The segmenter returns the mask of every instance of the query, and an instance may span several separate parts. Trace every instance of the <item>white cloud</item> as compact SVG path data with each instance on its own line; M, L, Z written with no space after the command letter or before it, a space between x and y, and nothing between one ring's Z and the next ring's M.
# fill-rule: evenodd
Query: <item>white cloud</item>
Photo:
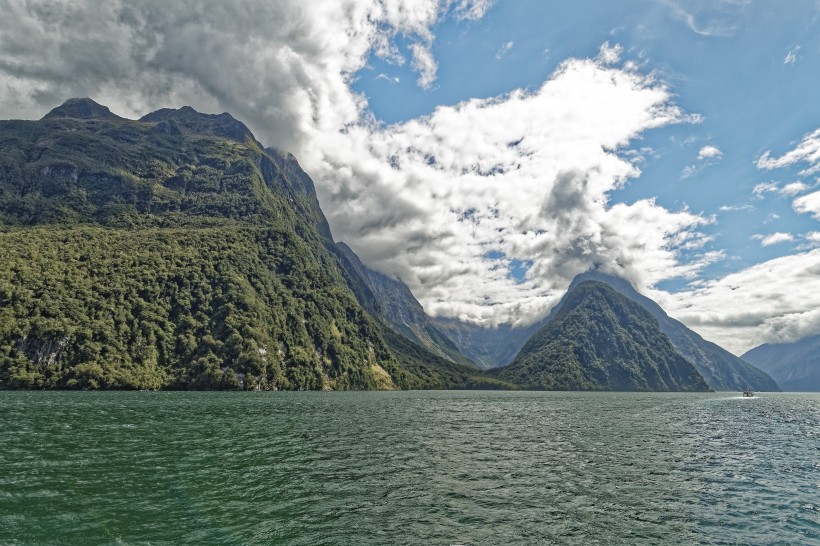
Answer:
M794 182L785 185L780 189L778 193L782 195L789 196L794 196L805 191L809 189L809 187L807 184L800 182Z
M514 41L508 41L497 51L495 56L498 61L505 56L510 50L514 45Z
M820 172L820 128L813 132L805 135L795 148L778 158L771 157L771 151L766 151L756 162L758 168L770 170L794 165L799 163L808 164L806 168L799 173L804 176L811 175Z
M416 42L410 45L413 56L411 66L420 73L417 82L420 87L427 89L431 87L437 76L438 65L431 51L431 44L427 43Z
M820 231L812 231L802 235L801 238L804 242L797 249L803 251L805 250L809 250L820 247Z
M815 192L798 198L793 201L793 209L799 213L806 213L811 214L814 219L820 220L820 191Z
M784 60L784 64L794 64L797 59L797 52L801 49L800 45L797 45L789 51L786 56Z
M396 84L400 82L400 78L397 76L388 76L388 75L384 73L380 73L373 79L378 80L384 80L394 84Z
M755 210L755 206L748 204L743 204L741 205L735 205L729 206L725 205L720 207L719 210L722 212L745 211Z
M765 247L781 243L794 241L794 238L792 234L784 232L777 232L772 234L767 235L757 234L752 236L752 239L760 240L761 245Z
M699 170L697 165L689 165L684 167L681 171L680 178L684 179L688 178L696 174Z
M816 314L820 308L820 249L777 258L728 275L720 279L703 283L690 290L672 294L658 291L649 293L673 316L697 331L706 338L738 354L762 343L791 341L820 332Z
M723 154L721 150L714 146L708 145L704 146L699 150L697 158L698 160L711 159L717 159L722 158Z
M618 44L611 45L607 42L601 46L597 60L604 65L611 65L617 63L621 60L622 50L622 46Z
M705 37L725 37L732 36L737 30L741 12L749 6L751 0L729 0L706 2L682 2L678 0L660 0L671 9L673 16L683 21L692 32Z
M753 193L756 198L762 199L765 193L773 193L778 191L779 187L777 182L758 183L753 189Z

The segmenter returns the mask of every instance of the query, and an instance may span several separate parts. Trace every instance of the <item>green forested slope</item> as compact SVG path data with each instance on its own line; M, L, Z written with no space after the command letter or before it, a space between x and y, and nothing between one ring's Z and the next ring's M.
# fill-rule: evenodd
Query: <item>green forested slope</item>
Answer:
M238 388L315 389L459 387L434 371L437 363L423 355L412 360L416 374L402 366L382 334L383 326L358 304L336 250L310 180L293 157L261 146L246 127L226 114L205 116L189 108L156 111L139 121L121 119L87 98L66 102L39 121L0 121L0 316L0 388Z
M0 233L0 360L0 382L3 386L32 387L153 388L273 388L277 389L374 388L391 384L377 366L382 365L400 384L403 376L381 340L377 329L332 272L332 264L290 233L250 226L225 225L213 228L120 230L96 227L61 229L42 227Z
M703 378L690 362L676 352L654 318L638 304L620 294L605 284L594 281L586 281L578 285L565 296L555 317L529 340L511 364L493 372L501 379L530 387L554 390L630 390L653 391L705 391L709 389Z

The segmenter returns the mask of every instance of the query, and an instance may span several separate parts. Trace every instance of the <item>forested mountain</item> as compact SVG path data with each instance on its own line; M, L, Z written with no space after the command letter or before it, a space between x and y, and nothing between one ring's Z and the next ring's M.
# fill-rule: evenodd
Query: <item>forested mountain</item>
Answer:
M675 351L667 336L661 332L657 321L641 306L603 283L588 280L579 284L567 293L551 321L537 332L525 345L511 364L493 372L500 378L533 388L556 390L629 390L652 391L707 391L709 386L691 363Z
M773 377L784 390L789 391L805 392L810 391L816 392L820 391L820 335L814 335L792 343L764 344L754 348L744 354L742 358L763 370Z
M661 331L666 334L676 351L692 362L713 390L720 391L740 391L750 386L759 391L780 391L778 385L769 375L714 343L706 340L680 322L670 317L666 313L657 303L636 291L632 285L624 279L594 271L590 271L577 276L571 284L569 290L586 281L591 280L605 283L630 299L638 303L658 321Z
M312 183L292 156L262 147L247 128L228 114L206 115L187 108L154 112L137 121L122 119L89 99L72 99L37 121L0 121L0 329L0 388L195 388L332 389L452 387L472 376L466 367L440 374L437 360L389 348L381 325L357 300L317 200Z

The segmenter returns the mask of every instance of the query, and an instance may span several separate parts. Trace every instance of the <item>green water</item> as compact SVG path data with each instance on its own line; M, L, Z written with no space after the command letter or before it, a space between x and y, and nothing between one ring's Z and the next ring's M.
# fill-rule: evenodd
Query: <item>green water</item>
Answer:
M423 392L379 393L148 393L0 392L0 544L179 544L453 544L820 543L820 396L813 394L764 394L751 400L720 394Z

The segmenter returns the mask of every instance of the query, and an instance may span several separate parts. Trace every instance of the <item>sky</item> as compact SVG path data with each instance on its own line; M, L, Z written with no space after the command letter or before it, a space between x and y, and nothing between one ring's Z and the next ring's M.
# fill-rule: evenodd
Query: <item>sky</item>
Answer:
M90 97L122 116L136 118L159 108L190 105L202 112L229 112L248 125L262 143L292 152L312 178L335 238L350 245L369 266L405 281L429 314L455 317L486 325L527 325L545 316L576 275L593 267L624 277L695 331L738 354L764 342L789 342L820 332L820 73L820 2L816 0L647 0L551 2L536 0L261 0L182 1L0 0L0 118L36 119L69 97Z

